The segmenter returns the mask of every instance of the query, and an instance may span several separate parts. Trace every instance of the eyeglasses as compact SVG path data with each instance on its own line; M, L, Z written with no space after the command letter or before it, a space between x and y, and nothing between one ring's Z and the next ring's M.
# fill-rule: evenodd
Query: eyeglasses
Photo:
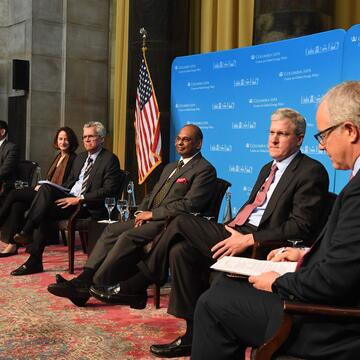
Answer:
M87 139L92 140L96 140L94 139L101 136L99 135L86 135L82 136L83 141L84 140Z
M324 145L325 142L327 137L329 136L329 134L337 128L344 124L343 123L343 122L340 123L333 126L331 126L318 133L314 135L315 139L319 142L320 145Z

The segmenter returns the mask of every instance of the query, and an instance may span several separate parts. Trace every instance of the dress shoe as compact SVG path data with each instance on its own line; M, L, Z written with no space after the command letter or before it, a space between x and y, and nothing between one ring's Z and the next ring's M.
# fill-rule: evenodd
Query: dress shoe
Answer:
M41 263L33 264L29 264L25 263L15 270L13 270L10 274L10 275L15 276L29 275L32 274L39 273L43 272L43 266Z
M11 257L9 256L17 255L18 253L17 248L14 252L10 252L0 253L0 258Z
M12 244L8 244L6 248L0 254L0 258L8 257L10 256L17 255L18 253L17 246Z
M158 357L169 358L188 356L191 354L191 344L185 343L183 343L183 339L180 337L168 344L152 345L150 347L150 352L154 355Z
M18 244L27 246L28 245L32 243L32 239L30 235L27 234L22 231L19 233L15 234L14 239L14 241Z
M74 304L80 307L84 306L90 297L89 292L89 288L90 284L82 282L75 278L69 281L67 281L59 275L60 278L62 279L60 283L53 283L48 286L48 291L52 294L56 296L67 298ZM58 282L58 277L56 279Z
M121 290L120 284L112 286L90 286L90 295L103 302L113 304L128 305L132 308L137 309L143 309L146 307L147 299L147 295L146 291L142 293L133 294L127 293Z
M68 282L68 280L67 280L59 274L56 274L55 276L56 284L58 284Z

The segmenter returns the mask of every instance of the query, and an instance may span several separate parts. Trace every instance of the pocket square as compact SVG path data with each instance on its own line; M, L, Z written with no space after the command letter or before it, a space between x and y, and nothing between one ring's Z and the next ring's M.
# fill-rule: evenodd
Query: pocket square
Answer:
M176 183L183 183L187 184L188 182L189 181L185 178L178 178L176 181Z

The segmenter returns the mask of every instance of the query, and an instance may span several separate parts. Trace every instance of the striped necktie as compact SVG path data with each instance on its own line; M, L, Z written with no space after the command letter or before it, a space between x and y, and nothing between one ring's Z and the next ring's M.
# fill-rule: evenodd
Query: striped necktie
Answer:
M87 161L87 164L85 170L83 179L82 184L80 195L83 195L85 192L87 187L87 183L93 166L93 160L90 156Z
M174 178L178 173L182 167L184 163L181 159L178 163L176 168L172 175L168 178L155 196L153 200L153 202L151 208L157 208L161 203L166 195L168 191L171 186L172 182L170 180Z
M246 222L253 211L264 203L266 199L268 190L269 190L271 184L274 180L276 172L278 169L275 163L271 169L270 173L268 177L258 192L253 202L245 206L237 215L227 226L234 227L236 225L241 226Z

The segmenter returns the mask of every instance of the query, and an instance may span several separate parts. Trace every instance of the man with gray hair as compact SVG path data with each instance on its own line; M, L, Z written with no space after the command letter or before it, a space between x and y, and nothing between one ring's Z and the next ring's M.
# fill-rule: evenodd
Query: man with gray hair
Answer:
M49 231L49 224L54 220L66 219L72 214L80 203L85 204L80 211L86 216L90 216L95 219L101 218L104 214L104 197L115 197L119 195L122 177L118 158L111 152L103 148L106 131L103 125L99 122L89 122L84 125L82 138L85 152L79 154L74 161L70 174L63 187L70 189L69 193L55 187L51 184L42 184L29 210L24 229L13 237L16 243L26 245L32 243L31 254L28 260L16 270L12 271L11 275L17 276L43 272L42 256Z
M360 243L359 239L360 227L359 217L360 207L360 81L347 81L336 86L326 93L319 105L316 115L316 121L318 132L315 137L319 143L319 149L326 152L336 170L352 170L351 179L339 194L326 225L310 249L288 248L280 253L274 251L269 254L268 258L274 261L298 261L296 272L289 272L281 276L275 272L269 272L249 277L249 281L234 281L222 275L214 282L209 290L200 297L195 312L195 326L192 359L243 359L246 346L260 346L269 340L277 331L284 317L283 301L359 308L360 304L359 280L360 276ZM293 324L288 338L276 353L309 359L330 359L345 360L358 358L360 351L360 325L358 321L322 316L310 316L297 315L293 320Z
M197 299L209 286L208 274L210 265L223 256L250 255L252 246L260 244L259 252L261 258L274 243L284 246L289 246L288 239L302 239L305 244L310 244L314 234L319 232L324 222L328 197L328 175L323 165L300 152L300 148L305 134L306 122L302 115L293 109L281 108L272 113L268 144L268 148L272 161L262 168L248 200L233 219L225 225L212 222L202 218L189 215L179 215L172 221L152 252L142 265L139 273L126 282L120 284L120 289L130 289L134 294L144 292L143 288L154 282L161 285L166 281L168 274L166 264L170 264L172 283L168 312L187 321L187 329L186 334L169 344L151 346L151 353L161 357L176 357L190 354L192 335L192 320ZM118 287L106 289L93 286L91 294L101 300L114 303L122 303L125 295L118 291Z

